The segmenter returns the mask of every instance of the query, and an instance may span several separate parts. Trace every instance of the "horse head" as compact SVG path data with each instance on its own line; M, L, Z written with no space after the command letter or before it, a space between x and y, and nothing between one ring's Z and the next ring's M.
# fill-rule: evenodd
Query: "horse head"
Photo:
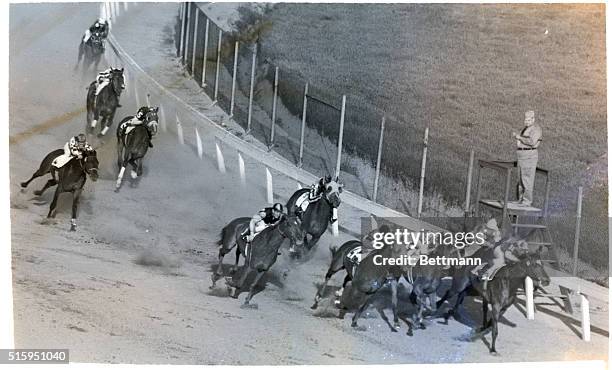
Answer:
M123 89L125 89L125 85L124 68L119 69L111 68L111 74L110 78L112 87L118 97L120 95Z
M152 135L156 135L158 128L158 113L159 107L154 107L156 108L151 108L145 116L144 121L147 127L151 129Z
M283 220L279 224L279 229L282 235L290 239L292 245L298 246L302 245L304 240L305 234L301 226L301 220L296 216L283 216Z
M98 175L98 169L99 163L97 158L97 154L95 150L85 152L82 161L82 168L85 173L89 175L92 181L97 181Z
M550 278L544 268L542 261L541 253L543 249L543 246L540 246L538 250L534 253L527 253L523 261L526 269L527 275L533 280L536 285L548 286L550 283Z
M325 183L325 190L324 192L325 198L328 202L331 205L335 208L339 207L341 202L340 195L343 189L343 185L339 181L337 175L336 178L329 181Z

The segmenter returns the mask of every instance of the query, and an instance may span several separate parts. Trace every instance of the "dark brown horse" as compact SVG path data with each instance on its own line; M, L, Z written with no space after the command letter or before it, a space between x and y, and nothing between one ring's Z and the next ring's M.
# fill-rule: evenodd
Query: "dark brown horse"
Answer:
M71 192L73 197L72 208L71 231L75 231L78 206L81 193L86 181L87 175L95 182L98 177L98 163L96 151L85 151L82 158L74 158L58 169L51 165L53 160L64 153L64 149L58 149L48 154L41 163L38 170L34 173L30 179L20 184L24 190L33 179L44 175L50 173L52 177L44 186L42 189L34 192L35 195L40 196L49 188L57 185L47 218L55 218L57 210L57 203L59 195L64 192ZM56 172L59 177L56 179Z
M102 89L98 95L95 95L96 89L96 82L94 81L89 85L86 99L87 117L87 123L86 132L92 134L97 125L100 124L100 130L98 136L104 136L113 123L114 116L119 104L120 96L125 87L124 68L116 69L112 68L110 74L110 81L109 85Z

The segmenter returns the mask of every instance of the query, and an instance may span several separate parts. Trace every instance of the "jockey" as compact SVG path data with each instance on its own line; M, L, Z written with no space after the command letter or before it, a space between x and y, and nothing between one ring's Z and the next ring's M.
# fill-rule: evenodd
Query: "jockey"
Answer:
M149 107L145 106L139 108L135 116L129 120L126 121L120 124L120 136L123 137L126 133L127 128L144 124L144 120L146 116L150 109ZM152 135L151 131L147 128L147 132L149 136L149 147L153 148L152 139Z
M283 205L280 203L276 203L271 207L267 207L261 210L256 214L252 218L249 224L248 234L245 235L248 243L252 241L256 234L262 231L266 228L274 225L280 221L282 217L283 213Z
M311 185L309 196L309 200L313 200L317 199L325 194L326 188L326 184L332 181L332 177L328 175L319 179L319 181ZM333 223L337 221L337 218L334 217L334 213L332 208L332 215L329 222Z
M98 96L102 89L107 86L110 82L110 77L113 69L111 67L107 69L99 72L96 78L96 89L95 96Z
M61 167L73 158L76 157L80 159L82 158L84 153L89 151L93 151L93 149L87 142L85 134L80 134L71 138L64 146L64 154L61 155L53 161L53 166L57 168Z
M483 247L490 249L490 258L487 262L476 267L472 272L478 276L484 283L484 288L486 291L487 281L490 281L498 270L509 263L519 262L519 257L528 251L528 244L523 240L513 241L509 240L503 241L495 219L492 219L487 222L486 227L487 232L485 232L486 238L485 243L483 243Z
M97 33L95 32L99 33L103 40L107 39L109 26L107 20L100 18L95 21L96 22L87 29L83 38L83 42L85 43L88 41L92 34Z

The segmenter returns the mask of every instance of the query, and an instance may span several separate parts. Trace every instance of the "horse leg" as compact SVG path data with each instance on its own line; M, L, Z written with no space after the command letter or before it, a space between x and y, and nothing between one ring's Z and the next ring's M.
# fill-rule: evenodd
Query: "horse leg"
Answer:
M44 175L46 173L42 173L40 167L32 176L31 178L24 182L21 182L20 184L21 188L26 189L29 184L32 181L36 178L37 178Z
M57 204L58 198L61 192L60 187L59 185L56 189L50 208L47 218L55 218L57 211Z
M238 297L245 282L247 278L251 271L251 270L250 266L246 265L245 264L245 268L238 284L236 285L233 284L233 278L232 280L232 284L229 285L234 285L235 290L233 294L230 296L233 298L238 298Z
M120 168L120 169L116 183L116 187L115 192L118 192L121 185L124 174L126 167L126 165L125 161L121 163Z
M258 268L257 274L253 282L250 287L248 295L244 302L243 307L248 307L251 299L253 298L255 288L262 276L265 274L266 270L259 270Z
M482 326L480 330L481 331L483 331L488 328L487 327L488 322L487 318L488 314L488 303L487 299L483 297L482 300L482 309L483 317Z
M333 271L330 267L325 276L325 279L323 285L318 289L314 299L314 303L311 307L311 309L316 309L321 298L321 295L326 286L327 286L328 282L334 274L340 270Z
M49 179L42 189L35 191L34 192L35 195L40 196L50 187L57 185L57 180L53 178L54 179Z
M492 307L492 339L490 351L491 354L496 355L498 354L495 347L498 334L498 322L500 317L500 313L501 311L498 306L498 304L493 304Z
M399 321L397 313L397 305L398 301L397 294L397 279L392 279L391 282L392 303L392 307L394 324L394 328L392 328L392 332L397 332L397 329L399 329Z
M72 215L71 222L71 226L70 231L76 231L76 222L78 206L80 198L81 192L82 194L82 189L78 189L74 191L73 192Z
M236 246L235 257L235 262L234 266L230 269L230 273L232 274L236 272L238 267L240 256L241 255L240 248L235 245L237 244L233 244Z
M122 166L122 160L124 147L122 138L120 136L117 141L117 155L118 159L117 160L117 164L118 168L121 168Z
M216 282L221 278L223 272L222 263L224 257L226 253L230 251L226 251L222 245L219 251L219 260L216 271L213 274L211 278L212 280L212 284L210 288L212 289L216 286Z
M138 160L137 175L138 176L142 176L143 172L143 158L141 158Z
M363 304L358 310L353 317L351 326L355 329L358 325L357 326L357 321L362 314L365 310L370 304L374 297L376 293L375 291L368 296Z

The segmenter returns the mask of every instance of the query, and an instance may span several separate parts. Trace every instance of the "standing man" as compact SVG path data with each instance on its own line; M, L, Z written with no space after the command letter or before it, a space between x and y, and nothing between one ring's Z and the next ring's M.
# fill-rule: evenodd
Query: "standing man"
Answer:
M526 207L531 205L533 201L533 190L538 159L538 151L537 149L541 142L542 132L541 128L535 124L535 118L534 111L530 110L525 112L525 126L519 134L513 131L512 137L516 139L519 176L518 191L518 204Z

